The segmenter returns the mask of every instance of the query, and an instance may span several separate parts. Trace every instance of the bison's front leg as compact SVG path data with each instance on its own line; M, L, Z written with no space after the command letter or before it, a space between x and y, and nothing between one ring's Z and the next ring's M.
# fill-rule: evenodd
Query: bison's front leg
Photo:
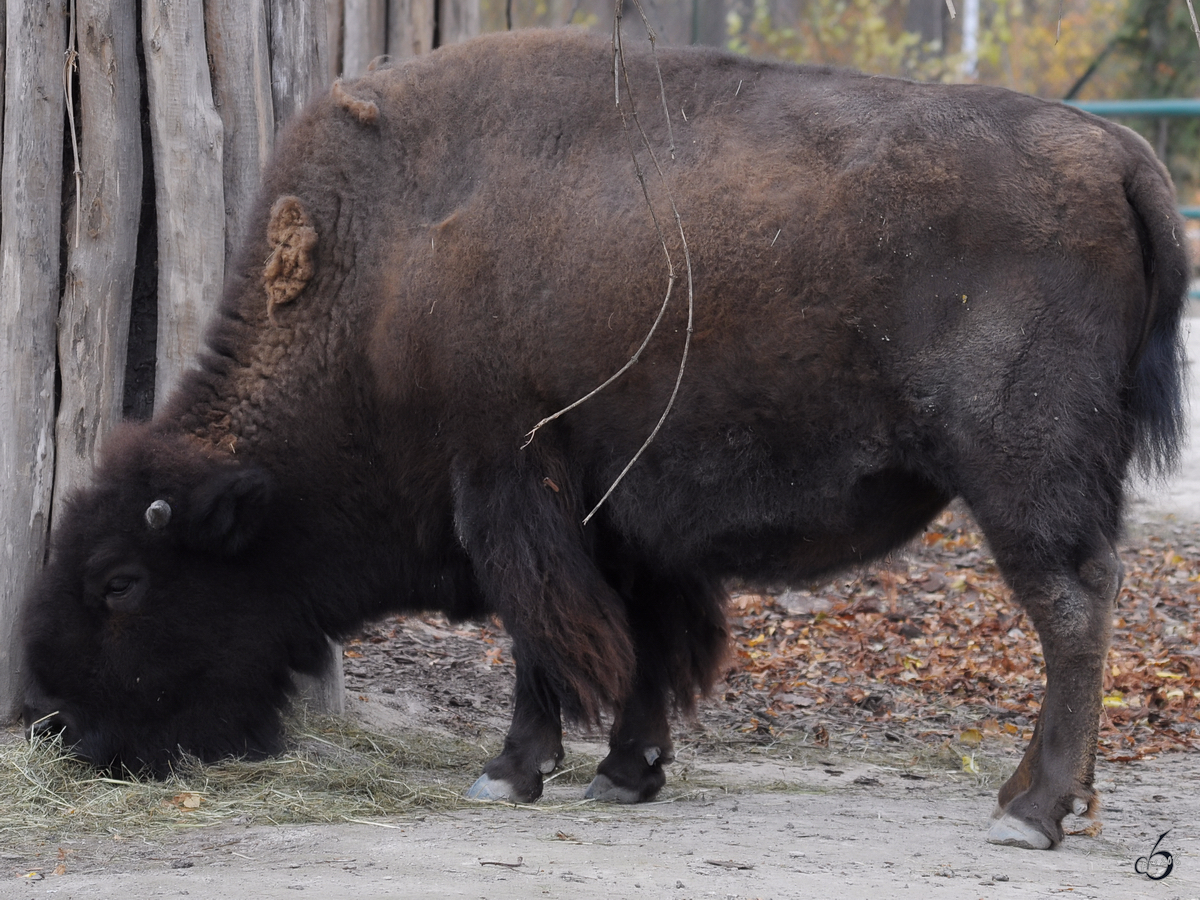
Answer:
M1047 690L1031 743L1016 771L1000 790L998 806L987 838L990 842L1044 850L1057 845L1063 838L1062 820L1069 812L1080 816L1091 809L1096 799L1093 784L1104 665L1111 631L1112 607L1121 582L1121 566L1109 541L1103 539L1103 549L1090 553L1077 570L1049 579L1039 586L1022 589L1020 577L1012 579L1019 599L1028 611L1039 634L1046 663Z
M643 802L653 799L665 785L666 779L663 766L675 760L667 715L667 701L662 689L643 676L637 680L634 692L617 714L610 733L610 752L599 765L595 777L587 789L585 798L625 803Z
M564 757L561 735L560 702L536 668L524 664L517 654L517 674L512 722L501 753L486 765L483 773L467 792L470 799L530 802L540 797L543 790L543 776L552 773Z

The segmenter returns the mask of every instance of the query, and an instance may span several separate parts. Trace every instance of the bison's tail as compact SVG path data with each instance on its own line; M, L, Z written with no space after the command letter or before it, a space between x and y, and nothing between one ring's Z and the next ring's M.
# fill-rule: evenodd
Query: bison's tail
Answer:
M1188 291L1190 266L1184 243L1184 224L1176 209L1174 194L1166 171L1154 160L1145 160L1126 182L1126 194L1140 225L1147 287L1147 312L1141 338L1133 359L1127 408L1132 417L1134 458L1145 474L1163 476L1169 474L1176 465L1186 429L1184 409L1186 357L1180 325Z

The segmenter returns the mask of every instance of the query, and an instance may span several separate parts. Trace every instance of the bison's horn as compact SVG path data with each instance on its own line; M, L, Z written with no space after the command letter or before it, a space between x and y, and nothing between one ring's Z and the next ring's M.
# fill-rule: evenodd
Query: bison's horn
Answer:
M150 529L155 530L160 530L166 527L170 520L172 512L171 508L165 500L159 499L150 504L145 513L145 520Z

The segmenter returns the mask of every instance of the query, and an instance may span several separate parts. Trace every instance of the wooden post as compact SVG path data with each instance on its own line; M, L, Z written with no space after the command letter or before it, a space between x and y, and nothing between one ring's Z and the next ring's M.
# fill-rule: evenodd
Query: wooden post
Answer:
M269 19L272 84L276 132L312 97L328 85L329 62L328 57L328 12L324 0L269 0Z
M206 50L202 0L143 0L142 27L154 163L158 237L159 312L155 388L156 406L165 400L200 347L208 318L219 300L224 272L225 220L222 162L223 124L214 107Z
M325 0L327 23L327 68L327 83L331 83L341 75L341 64L343 53L343 0Z
M439 4L437 28L438 32L436 38L438 46L459 42L480 34L480 11L479 0L438 0Z
M397 61L405 60L430 51L433 47L434 36L435 0L389 0L387 52L390 58Z
M135 46L136 24L135 0L77 0L75 30L78 54L79 116L75 123L78 135L87 138L78 144L78 193L65 221L68 256L58 327L58 353L61 389L57 421L54 508L56 518L65 498L88 482L101 445L109 430L121 420L139 211L142 192L142 157L140 121L140 83ZM68 188L75 193L74 173L67 171Z
M347 78L355 78L365 73L370 62L385 53L387 36L387 0L344 0L343 46L342 75Z
M245 221L259 187L262 169L269 157L274 143L275 125L271 84L269 37L265 5L259 0L207 0L205 7L206 39L215 106L223 124L222 164L225 217L225 261L227 268L245 233Z
M3 150L0 159L0 351L0 573L0 720L16 714L22 692L21 653L16 631L18 609L43 561L49 519L54 465L55 323L59 295L63 116L63 74L67 19L63 0L9 0L5 5L6 29Z

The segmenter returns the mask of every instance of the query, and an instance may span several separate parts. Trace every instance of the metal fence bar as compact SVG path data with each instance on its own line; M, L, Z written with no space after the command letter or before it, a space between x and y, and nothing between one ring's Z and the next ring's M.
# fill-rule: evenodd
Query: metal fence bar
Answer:
M1108 101L1063 101L1070 105L1094 114L1106 117L1143 116L1159 118L1166 117L1200 117L1200 99L1174 98L1165 99L1139 99Z

